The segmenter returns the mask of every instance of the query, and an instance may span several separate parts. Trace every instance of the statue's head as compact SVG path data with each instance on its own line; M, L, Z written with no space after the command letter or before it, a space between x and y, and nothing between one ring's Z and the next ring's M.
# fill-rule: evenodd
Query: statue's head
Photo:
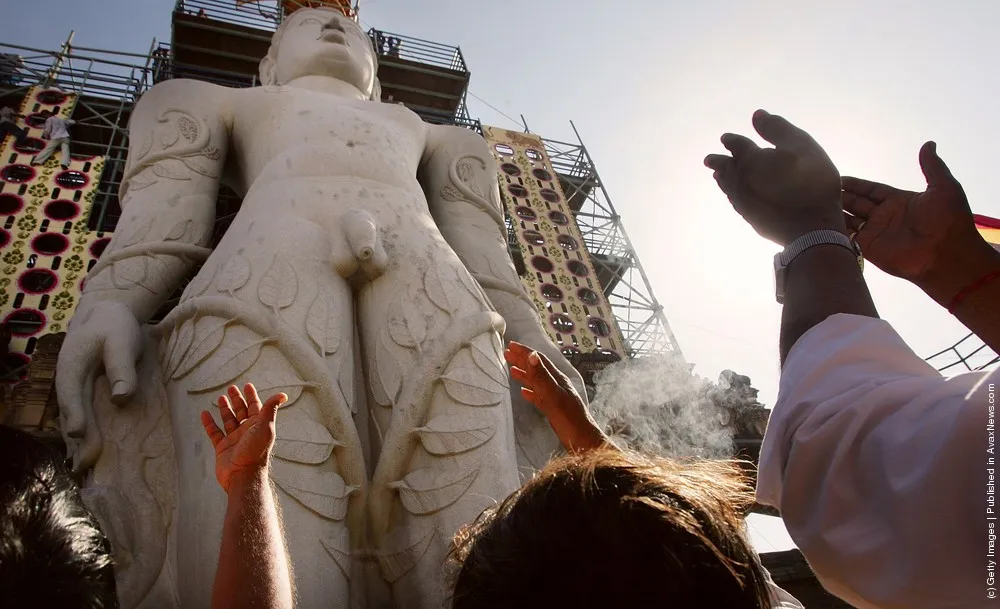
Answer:
M261 60L259 73L262 84L269 85L285 84L301 76L326 76L350 83L374 100L380 99L381 92L377 77L377 57L370 39L357 23L336 10L328 9L300 9L285 19L273 35L268 54Z

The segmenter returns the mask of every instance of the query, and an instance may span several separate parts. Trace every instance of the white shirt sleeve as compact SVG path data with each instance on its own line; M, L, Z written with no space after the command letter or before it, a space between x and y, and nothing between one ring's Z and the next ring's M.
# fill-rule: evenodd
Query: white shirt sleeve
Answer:
M1000 380L1000 371L969 373L946 379L912 352L887 322L842 313L831 317L800 337L786 359L777 400L763 442L759 466L757 501L778 508L792 537L827 590L860 608L979 608L996 604L996 551L988 556L988 526L1000 507L995 505L988 515L987 499L995 496L987 473L995 454L992 428L995 386Z

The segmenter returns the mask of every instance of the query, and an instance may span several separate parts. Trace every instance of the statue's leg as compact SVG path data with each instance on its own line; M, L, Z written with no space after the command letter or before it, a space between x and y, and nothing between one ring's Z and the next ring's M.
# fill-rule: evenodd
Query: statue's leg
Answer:
M462 263L437 233L426 232L422 229L393 240L388 270L360 291L359 306L366 384L382 441L369 498L376 555L384 578L392 585L394 601L397 607L440 607L448 594L442 571L454 532L513 490L518 483L507 372L502 360L500 337L504 325Z
M214 399L230 384L254 383L263 397L284 391L290 400L279 412L271 475L282 513L284 532L292 562L299 607L348 607L353 545L363 543L364 491L367 484L364 461L351 411L354 400L354 335L351 290L318 256L304 257L326 244L326 237L306 225L282 228L300 236L297 240L275 244L281 251L225 252L190 285L183 301L164 321L165 339L161 357L171 405L179 477L178 484L177 574L182 607L209 607L227 501L215 478L213 449L199 422L199 410L215 408ZM319 245L309 243L311 236L322 241Z

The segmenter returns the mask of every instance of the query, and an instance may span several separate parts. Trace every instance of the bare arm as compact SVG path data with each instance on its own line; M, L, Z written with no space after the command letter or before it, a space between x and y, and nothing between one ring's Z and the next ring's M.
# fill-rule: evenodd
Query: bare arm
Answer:
M228 395L220 396L218 404L225 431L221 430L208 412L201 413L202 423L216 451L216 472L219 484L229 494L219 558L214 582L212 604L213 609L290 609L294 604L291 573L280 517L269 475L269 459L275 436L276 410L287 398L282 393L272 397L262 406L253 384L247 384L244 389L245 396L234 386L227 390Z
M219 559L213 590L212 609L275 608L293 607L290 575L280 518L268 472L265 467L235 474L230 485Z
M981 284L958 303L951 311L957 318L995 352L1000 353L1000 317L997 312L1000 301L1000 277L995 277L994 273L1000 273L1000 254L979 236L964 245L955 252L956 258L942 265L939 275L929 277L917 285L942 306L948 307L958 293L967 288L971 288L990 275L993 279Z
M783 364L793 345L810 329L835 314L845 313L878 318L877 312L853 253L841 246L821 245L807 249L792 262L788 269L784 307L782 313L779 344L780 357ZM804 227L800 230L804 234L812 230Z

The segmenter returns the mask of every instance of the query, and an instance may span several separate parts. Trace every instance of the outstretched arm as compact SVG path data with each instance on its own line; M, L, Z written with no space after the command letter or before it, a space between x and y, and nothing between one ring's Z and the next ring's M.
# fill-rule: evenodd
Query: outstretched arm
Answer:
M290 566L281 525L281 520L268 473L270 451L274 443L276 410L287 398L283 393L272 397L262 406L252 383L244 387L245 397L234 385L228 389L228 395L219 396L218 404L225 432L215 422L210 413L202 412L202 423L216 450L216 470L218 481L229 496L212 601L212 609L275 608L291 608L294 603Z

